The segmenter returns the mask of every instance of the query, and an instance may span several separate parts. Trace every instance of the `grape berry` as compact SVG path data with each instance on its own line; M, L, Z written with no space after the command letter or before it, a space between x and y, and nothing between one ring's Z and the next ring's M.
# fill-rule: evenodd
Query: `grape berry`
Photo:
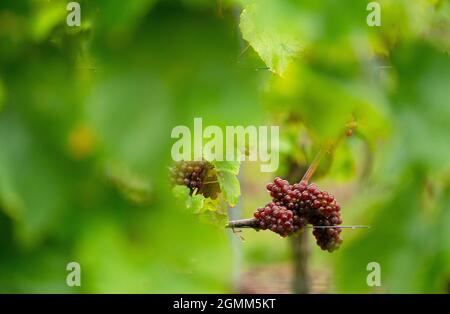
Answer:
M257 228L263 230L269 229L284 237L288 236L304 228L307 223L313 225L313 233L319 246L323 249L331 252L338 248L342 242L340 235L342 229L331 227L340 225L342 221L340 214L340 207L332 195L319 189L315 184L308 184L304 181L291 185L287 181L277 177L274 182L267 185L267 189L272 197L272 201L264 207L257 210L254 214L256 221Z

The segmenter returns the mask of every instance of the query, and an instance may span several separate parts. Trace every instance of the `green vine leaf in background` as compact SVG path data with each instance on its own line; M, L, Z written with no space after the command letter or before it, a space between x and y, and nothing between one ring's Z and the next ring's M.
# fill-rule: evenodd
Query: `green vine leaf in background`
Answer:
M134 173L127 168L123 166L116 164L111 164L107 169L106 174L108 179L117 189L123 197L132 203L138 205L147 205L151 202L152 198L152 187L150 183L150 179L145 177L145 176Z
M296 6L288 2L268 0L254 1L247 4L241 14L240 21L240 27L243 37L251 46L255 50L271 71L281 76L287 71L291 62L298 58L303 50L308 39L314 32L311 19L303 15L298 11ZM305 31L308 30L309 34Z

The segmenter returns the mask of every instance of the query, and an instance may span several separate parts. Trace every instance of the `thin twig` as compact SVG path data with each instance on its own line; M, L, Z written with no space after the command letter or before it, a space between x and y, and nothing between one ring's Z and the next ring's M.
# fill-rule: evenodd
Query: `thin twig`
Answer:
M301 180L302 181L306 181L304 182L309 183L310 180L315 171L316 171L319 164L326 151L324 147L321 147L319 151L315 157L313 161L308 168Z
M203 182L203 185L217 183L220 181L216 180L215 181L211 181Z
M333 151L344 137L344 133L342 132L333 142L325 144L322 145L319 151L310 165L302 178L302 181L306 181L308 184L317 169L320 163L320 162L325 154L331 154Z

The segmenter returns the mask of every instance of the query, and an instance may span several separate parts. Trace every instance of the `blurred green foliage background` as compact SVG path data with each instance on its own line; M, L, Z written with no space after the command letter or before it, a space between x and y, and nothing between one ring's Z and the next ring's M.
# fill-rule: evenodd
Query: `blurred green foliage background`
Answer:
M354 118L358 125L354 136L341 142L317 177L320 185L340 197L345 225L368 224L372 229L344 231L344 245L332 255L314 246L312 265L320 271L332 273L329 292L427 293L448 291L450 283L450 59L450 3L446 0L380 0L382 26L370 28L366 22L368 1L304 0L179 0L81 1L81 27L66 26L66 0L2 0L0 4L0 292L154 292L167 293L230 292L238 290L235 275L259 265L272 265L291 261L287 241L270 232L243 231L244 264L237 264L230 240L237 238L220 228L203 223L176 206L167 183L167 167L170 163L171 129L177 125L192 125L194 117L203 117L205 125L280 125L283 161L292 160L300 164L310 162L321 143L340 136L346 123ZM268 200L263 183L275 175L260 174L254 164L243 163L241 176L242 196L237 210L243 218ZM66 263L77 260L82 266L82 287L74 288L66 286ZM376 289L366 286L367 264L373 260L381 264L382 287ZM289 174L285 162L278 173Z

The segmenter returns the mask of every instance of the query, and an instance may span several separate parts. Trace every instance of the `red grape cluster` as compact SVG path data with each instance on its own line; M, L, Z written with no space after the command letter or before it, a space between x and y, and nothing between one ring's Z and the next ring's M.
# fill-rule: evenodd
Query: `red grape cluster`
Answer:
M266 207L260 208L255 212L254 216L260 229L269 229L283 236L288 236L303 228L308 223L316 227L313 232L319 246L324 250L332 251L338 248L342 241L340 237L341 228L329 227L339 225L343 222L340 216L340 207L332 195L319 189L315 184L308 184L304 181L291 185L287 181L277 177L274 182L267 185L267 189L270 193L272 200Z
M191 190L191 194L195 189L199 189L202 187L203 183L208 171L209 165L206 161L180 161L170 168L170 179L172 184L183 185L187 186Z
M305 226L305 221L303 217L301 217L278 202L271 202L264 207L260 208L254 213L254 216L257 220L258 228L264 230L268 229L272 231L277 233L283 237L285 237L295 232L301 228Z

